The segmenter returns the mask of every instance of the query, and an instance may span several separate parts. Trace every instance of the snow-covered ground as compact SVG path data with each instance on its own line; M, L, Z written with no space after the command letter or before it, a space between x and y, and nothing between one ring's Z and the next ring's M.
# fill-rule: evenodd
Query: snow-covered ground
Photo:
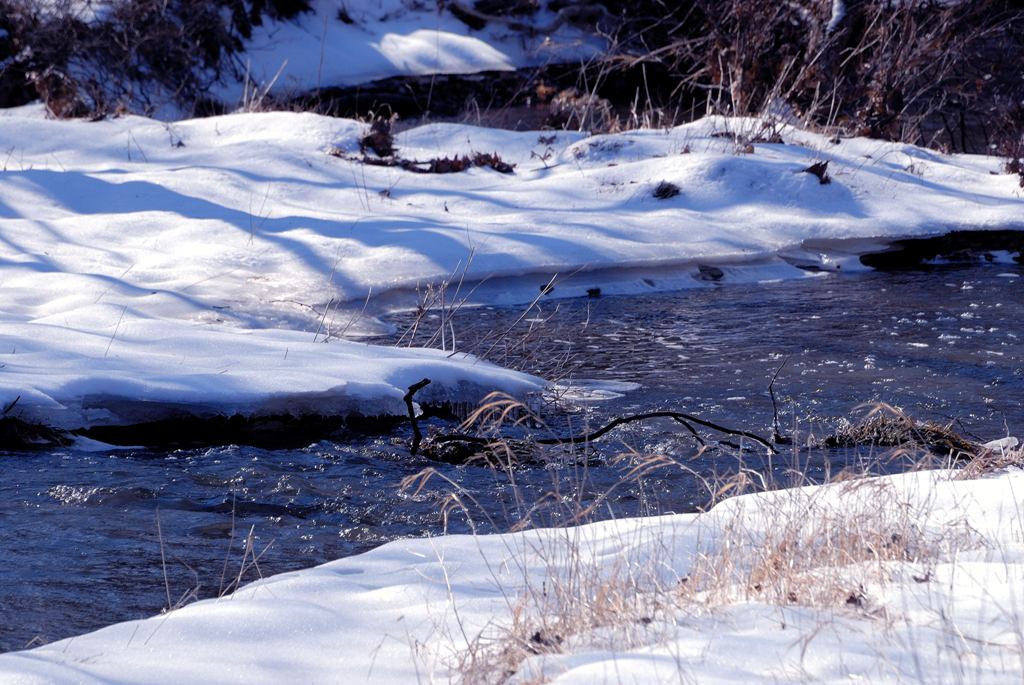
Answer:
M401 157L418 160L491 151L517 166L513 175L480 168L451 175L422 175L357 161L364 123L294 113L246 114L171 123L131 117L95 122L46 120L38 106L0 112L0 409L20 397L11 415L64 427L147 420L178 413L404 413L401 394L420 377L435 381L416 398L474 400L493 388L523 396L544 383L461 354L457 338L446 338L446 350L397 350L343 340L373 328L375 313L416 303L424 286L452 278L474 302L527 303L558 273L553 297L705 286L710 272L725 282L809 275L795 265L835 272L860 269L856 256L896 238L967 229L1024 228L1022 191L996 157L947 156L909 145L827 137L778 125L784 144L736 142L768 133L759 121L711 118L674 129L595 136L570 132L510 132L439 123L405 131L396 138ZM1012 471L969 482L934 471L731 499L705 514L615 521L564 530L396 541L363 555L253 583L233 595L0 658L1 683L263 683L552 681L561 683L1020 682L1024 675L1024 535L1020 501L1024 472ZM593 40L564 27L526 39L498 24L473 32L450 15L395 0L345 4L351 24L336 18L338 3L316 0L316 13L259 28L242 59L248 79L217 92L227 102L255 101L269 87L280 95L392 76L499 70L589 57ZM825 186L801 169L826 159L833 181ZM679 195L658 200L652 193L662 181L678 186ZM533 19L540 27L554 19L544 11Z
M243 114L171 123L128 117L96 122L47 120L37 106L0 113L0 365L0 403L21 396L15 415L66 427L154 418L185 406L200 411L281 412L319 406L332 410L400 413L403 389L423 376L434 380L421 399L475 399L491 388L522 394L541 383L455 354L382 350L337 340L366 329L375 313L392 306L413 306L423 285L451 278L478 302L529 302L556 272L564 277L550 296L580 296L595 287L606 293L698 286L701 266L721 269L723 281L803 275L792 263L832 270L861 268L855 256L887 238L938 233L955 229L1024 228L1024 201L1015 177L1001 173L999 158L943 155L912 146L859 139L831 142L823 136L780 126L785 144L757 144L746 154L732 138L763 134L760 121L711 118L667 131L639 131L597 136L566 132L508 132L447 123L422 126L397 135L399 155L417 161L484 151L517 166L511 175L484 168L439 176L358 162L363 123L295 113ZM816 160L828 160L832 184L824 185L803 169ZM663 181L677 185L679 195L657 200L652 192ZM458 353L457 331L445 345Z
M544 682L569 683L1011 683L1024 679L1024 520L1021 507L1024 473L1017 469L974 480L956 480L951 472L933 471L733 498L706 513L603 522L577 528L477 537L459 536L395 541L362 555L256 582L223 599L199 602L159 617L124 623L29 651L0 655L0 681L10 685L216 682L251 685L285 683Z

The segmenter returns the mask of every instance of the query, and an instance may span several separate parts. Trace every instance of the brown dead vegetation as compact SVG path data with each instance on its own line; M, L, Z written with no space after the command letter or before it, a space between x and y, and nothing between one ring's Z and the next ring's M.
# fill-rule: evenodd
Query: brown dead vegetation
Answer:
M917 421L894 409L882 405L863 420L856 423L842 422L834 434L821 441L822 446L830 448L866 447L900 448L917 452L925 452L941 457L956 460L973 458L986 452L983 446L955 432L951 425Z
M893 606L886 603L886 587L907 577L913 583L932 583L935 567L958 555L991 544L966 522L956 518L933 526L936 501L933 488L902 488L895 482L844 471L830 477L831 487L783 489L764 494L762 499L735 500L735 496L779 487L742 469L724 480L711 475L705 482L713 505L700 518L681 524L669 518L659 524L625 525L616 532L618 547L613 561L604 545L596 555L586 536L595 529L569 527L545 531L520 547L511 545L501 567L525 578L521 591L508 597L508 619L487 624L477 632L462 632L453 670L466 683L542 682L550 674L537 669L537 655L575 655L594 648L621 652L657 643L663 629L674 630L680 619L748 602L824 609L822 616L845 615L889 622ZM919 467L935 467L928 450L977 449L946 427L912 421L893 408L880 405L861 422L841 428L834 438L844 445L899 445L920 457ZM440 499L445 516L464 515L471 523L482 509L474 494L428 468L402 483L407 492L418 497L437 484L447 494ZM558 526L589 522L604 500L588 505L557 489L538 500L521 502L523 517L512 530L536 526L544 507L568 508ZM1021 461L1021 450L983 453L966 469L933 476L938 484L961 473L971 478ZM659 469L681 467L677 458L634 455L621 483L638 482ZM520 423L520 416L507 401L482 408L480 418L493 434L505 423ZM496 436L492 469L514 471L510 447L502 458ZM673 537L681 525L693 525L693 546L681 551ZM796 473L798 485L817 482L809 473Z
M396 167L410 172L424 174L445 174L462 172L475 167L482 167L489 168L504 174L514 173L515 165L505 162L495 153L474 153L472 157L466 155L449 157L445 156L433 158L424 161L404 159L399 157L377 158L364 156L359 161L365 164L373 166Z
M392 127L395 117L375 116L371 123L370 130L359 142L361 152L365 155L368 149L379 157L392 157L395 153L394 141Z
M497 152L483 153L478 152L468 155L441 156L422 161L403 158L397 155L390 129L390 124L381 119L375 119L368 134L360 140L361 156L355 157L351 156L341 149L332 149L327 152L332 156L347 159L371 166L392 167L419 174L447 174L464 172L472 168L488 168L503 174L514 174L515 165L504 161ZM368 150L373 152L375 156L367 155Z
M807 173L817 177L821 185L826 185L832 182L827 170L829 161L825 160L825 161L815 163L802 170L803 173Z
M96 10L73 0L38 2L31 0L0 0L0 107L10 107L41 99L55 117L105 116L124 111L147 113L169 103L188 111L211 113L210 88L223 76L243 78L242 68L232 58L244 49L244 41L265 21L291 19L311 8L307 0L125 0L109 3L92 3Z

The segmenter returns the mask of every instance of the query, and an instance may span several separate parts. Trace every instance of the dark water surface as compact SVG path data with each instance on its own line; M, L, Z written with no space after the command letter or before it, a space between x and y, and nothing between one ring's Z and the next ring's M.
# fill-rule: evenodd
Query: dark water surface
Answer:
M544 374L570 374L572 381L559 406L543 410L554 433L595 427L611 416L670 407L759 434L770 435L772 411L766 388L774 372L786 361L775 385L784 430L822 433L864 401L888 401L917 418L955 422L957 429L987 440L1024 430L1024 272L1017 265L990 265L896 274L875 273L755 285L734 285L667 294L544 302L497 342L487 333L511 328L523 311L486 308L461 311L452 325L459 350L489 351L489 357ZM242 576L244 581L361 552L397 537L438 533L443 529L441 509L447 487L436 477L416 496L398 493L398 482L433 464L408 456L406 432L347 444L317 443L304 449L272 451L234 446L169 452L64 450L0 455L0 650L19 649L34 639L48 641L160 611L167 604L216 594ZM705 476L736 469L736 450L711 450L694 461L694 440L669 422L628 426L604 441L583 467L556 449L548 454L557 463L519 468L510 477L480 466L433 465L482 505L470 513L483 531L509 526L527 503L556 488L565 502L594 502L638 459L615 460L621 452L661 453ZM692 510L707 503L707 491L697 478L670 462L641 485L620 486L597 510L597 516ZM740 454L745 465L779 474L794 465L812 476L879 456L868 452L791 449L767 463L761 450ZM456 512L449 519L449 530L467 530L467 517ZM537 523L561 520L558 508L537 514ZM250 533L257 564L245 549Z

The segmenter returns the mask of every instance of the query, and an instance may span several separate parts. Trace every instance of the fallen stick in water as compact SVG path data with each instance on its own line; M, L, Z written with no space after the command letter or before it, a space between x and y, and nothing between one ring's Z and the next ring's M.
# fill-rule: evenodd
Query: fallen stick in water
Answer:
M768 440L750 432L734 429L681 412L663 410L618 417L596 430L586 435L544 438L534 438L533 443L541 445L574 445L587 443L598 439L620 426L635 422L658 418L669 418L684 426L702 446L705 443L692 424L695 424L722 433L746 438L761 445L773 454L778 452ZM417 455L422 439L422 435L413 409L412 400L416 392L431 382L428 378L410 386L404 398L407 406L413 431L413 439L410 451L412 455ZM477 445L487 445L496 442L498 438L461 434L448 434L430 437L430 443L441 444L460 442Z

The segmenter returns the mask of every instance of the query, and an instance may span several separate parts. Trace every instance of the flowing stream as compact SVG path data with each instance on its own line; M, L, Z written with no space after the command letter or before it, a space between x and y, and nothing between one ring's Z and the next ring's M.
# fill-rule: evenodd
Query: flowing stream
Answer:
M408 456L409 430L284 451L235 446L173 451L65 449L34 453L0 453L0 650L10 650L157 613L164 607L215 595L237 583L358 553L395 538L441 533L444 494L459 487L471 510L453 512L447 523L451 531L502 529L517 521L527 505L548 492L559 492L558 505L532 514L536 524L565 522L574 509L598 501L598 517L694 510L709 502L705 479L726 478L742 463L784 482L793 468L813 479L850 465L884 471L902 468L881 449L827 450L793 447L770 459L760 449L709 449L700 456L692 436L676 424L664 420L622 427L587 451L547 450L544 462L519 466L509 474L485 466L440 464ZM808 434L822 435L865 402L888 402L916 418L950 423L963 434L985 441L1024 431L1024 269L1018 265L990 264L889 274L871 273L752 285L717 286L657 295L542 301L535 309L466 308L445 324L459 350L475 350L498 362L561 379L557 390L539 408L548 433L579 433L618 415L674 408L725 425L770 436L774 411L767 390L774 373L781 429L804 445ZM642 483L621 483L625 470L652 453L669 457ZM451 483L435 477L417 494L399 493L399 482L432 465ZM430 314L421 323L421 340L440 322ZM452 431L452 424L434 419L429 426ZM400 328L413 320L408 313L394 318Z

